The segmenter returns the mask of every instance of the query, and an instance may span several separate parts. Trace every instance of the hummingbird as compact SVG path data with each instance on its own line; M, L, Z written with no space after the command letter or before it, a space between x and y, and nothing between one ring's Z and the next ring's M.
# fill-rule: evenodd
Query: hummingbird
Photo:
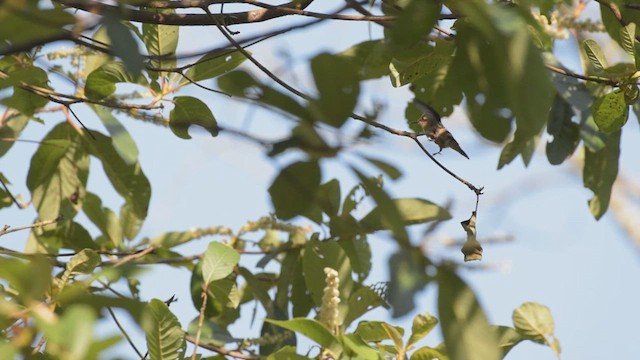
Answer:
M451 148L466 158L469 159L468 155L463 150L453 136L442 123L440 115L431 106L416 99L414 102L416 107L423 113L417 121L420 126L429 139L437 144L441 149L433 155L441 153L444 148Z

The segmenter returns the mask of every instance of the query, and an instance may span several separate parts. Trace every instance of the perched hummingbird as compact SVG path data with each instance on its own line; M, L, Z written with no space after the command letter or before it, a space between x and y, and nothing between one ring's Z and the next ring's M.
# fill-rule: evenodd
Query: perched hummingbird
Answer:
M418 120L418 123L429 139L435 142L441 149L433 155L441 153L444 148L450 148L461 154L463 156L469 159L469 158L449 131L442 124L440 115L429 105L416 99L414 102L417 108L423 113Z

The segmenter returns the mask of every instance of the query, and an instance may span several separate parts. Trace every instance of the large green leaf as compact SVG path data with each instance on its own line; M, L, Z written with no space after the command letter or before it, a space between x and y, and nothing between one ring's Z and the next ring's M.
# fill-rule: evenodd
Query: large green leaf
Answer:
M389 265L390 279L388 301L392 307L392 316L399 317L407 314L414 309L415 305L414 299L417 292L423 289L431 279L425 272L427 264L427 259L420 253L414 250L402 250L390 256L388 264Z
M224 49L208 53L191 65L189 67L185 74L185 76L192 81L196 82L217 77L222 75L234 69L244 62L247 58L242 53L234 49ZM181 80L181 84L187 84L189 81L185 78Z
M317 56L311 60L311 69L319 95L319 98L310 102L312 112L318 120L335 127L341 127L351 114L357 102L360 90L360 85L356 70L351 64L343 58L338 56L325 53Z
M21 260L14 258L0 257L0 278L4 280L17 294L18 303L27 305L35 301L43 301L45 293L51 290L51 284L52 280L51 273L52 269L50 260L44 256L35 256L26 261Z
M106 29L107 34L110 39L111 44L110 48L113 50L114 54L122 60L128 72L136 76L140 75L144 67L143 58L139 50L138 44L129 27L125 26L115 14L108 14L103 17L103 23Z
M449 266L441 266L438 270L438 308L444 340L448 354L451 359L480 360L498 360L502 359L497 335L495 331L489 324L485 314L472 290L466 285Z
M3 54L14 46L19 47L23 45L37 43L56 38L64 31L64 27L71 24L75 24L76 20L72 13L66 11L61 7L52 7L50 6L46 9L40 9L33 4L36 2L26 1L20 1L18 2L8 1L0 3L0 22L2 25L0 28L0 39L4 39L0 44L0 54Z
M546 154L548 159L551 164L556 165L560 164L566 159L573 154L580 140L580 129L578 124L572 122L574 112L570 104L560 96L556 94L549 116L547 131L554 139L546 144Z
M70 220L78 211L77 203L82 200L79 196L83 193L87 182L89 167L89 158L81 144L80 137L77 131L67 123L60 123L47 134L36 152L32 157L27 180L27 185L32 195L32 204L37 209L40 219L45 220L55 219L61 214Z
M628 119L628 107L625 101L625 93L621 90L615 90L597 99L593 105L593 118L600 131L607 133L615 132L621 129Z
M282 219L286 220L302 214L313 205L320 185L320 176L321 174L319 164L315 161L301 161L292 164L283 169L274 180L268 190L277 216Z
M333 352L333 354L339 356L340 352L342 351L340 342L325 326L316 320L305 318L296 318L284 321L268 319L265 319L266 322L273 324L291 331L299 333L307 337L324 348L326 348Z
M621 131L616 132L608 135L605 147L598 151L594 152L585 147L585 157L583 173L583 185L593 191L594 195L589 201L589 207L592 214L596 219L600 219L607 209L609 204L612 186L617 176L618 170L618 161L620 153L620 141Z
M98 228L106 239L110 242L112 247L117 248L121 247L123 239L122 229L120 225L120 222L115 213L110 209L102 206L102 200L95 194L88 192L83 203L83 211L87 216Z
M596 70L603 71L609 67L608 63L605 56L597 42L591 39L583 40L582 46L584 50L587 57Z
M388 74L389 72L389 66L392 56L392 52L388 50L383 40L371 40L359 43L345 50L338 54L351 63L357 71L360 79L363 80L378 78Z
M82 137L86 148L89 150L90 154L99 159L108 178L117 192L125 199L126 203L130 205L132 213L140 220L145 219L147 214L151 192L149 181L143 172L138 161L133 164L127 164L114 147L112 139L98 132L93 131L93 135L95 140L87 136Z
M0 157L5 155L9 150L16 142L11 139L18 139L23 130L28 123L29 117L15 111L7 114L4 126L0 127L0 139L3 139L7 141L0 141Z
M560 354L560 346L554 334L554 320L548 307L537 303L528 302L523 304L514 310L512 317L515 329L523 337L538 343L550 346L554 352L558 355Z
M166 69L175 67L176 62L175 58L179 35L179 27L167 25L146 23L142 23L142 39L149 55L158 56L161 58L152 59L150 63L152 67ZM162 14L175 14L175 9L155 10L148 10L157 13L158 16L162 16Z
M202 101L194 97L186 96L178 96L173 99L175 107L171 112L169 125L174 134L180 138L187 139L191 138L188 131L191 125L199 125L209 132L213 137L217 136L219 130L216 120L208 106Z
M358 170L354 168L353 170L357 175L366 191L376 201L378 215L372 218L380 221L371 222L375 229L376 225L382 224L393 232L394 240L400 245L404 247L409 246L409 238L405 226L405 222L400 211L394 202L386 192L381 187L380 183L366 176ZM347 202L345 199L345 207Z
M2 67L0 70L8 74L7 78L0 80L0 88L14 86L12 96L0 99L0 103L10 108L17 110L27 116L32 116L36 110L46 105L49 101L48 97L38 95L21 87L28 86L46 89L50 89L48 75L46 71L41 68L24 64L17 64L8 68Z
M111 109L98 105L89 105L98 116L111 136L113 143L115 149L125 162L130 165L134 163L138 158L139 152L135 142L129 133L119 120L113 115Z
M228 246L217 242L211 242L202 257L202 272L205 283L209 283L213 281L222 279L228 276L233 271L234 267L238 264L240 257L239 253L235 250Z
M148 86L148 83L143 76L136 76L128 69L124 63L115 61L106 63L93 71L87 76L85 87L85 94L89 99L96 100L101 100L111 95L115 92L117 83L130 83Z
M43 335L47 337L47 354L59 358L63 358L71 360L86 360L93 340L95 325L97 318L95 311L86 305L73 305L64 311L61 317L52 319L48 317L34 316L38 324L38 327L43 330Z
M268 86L262 83L244 71L234 71L218 78L218 85L220 89L232 95L256 101L259 104L271 108L285 112L301 119L310 119L311 117L307 109L287 94L283 93Z
M451 216L447 209L441 207L427 200L416 198L404 198L400 199L394 199L393 202L401 215L403 224L408 225L419 224L437 220L449 220ZM383 211L379 204L360 221L362 226L369 230L376 230L389 229L392 227L383 216Z
M392 49L396 50L409 47L428 35L433 27L437 22L439 18L442 5L441 2L433 0L412 0L403 8L393 26L386 36Z
M184 333L178 320L163 301L156 299L152 299L145 308L146 313L142 320L142 326L145 331L148 351L151 360L173 360L182 359L185 349Z
M350 261L345 252L336 241L321 241L313 239L306 244L303 259L303 270L305 278L306 286L317 306L321 306L324 288L326 287L326 276L323 270L328 267L337 271L339 275L340 320L345 319L348 301L351 296L354 285Z

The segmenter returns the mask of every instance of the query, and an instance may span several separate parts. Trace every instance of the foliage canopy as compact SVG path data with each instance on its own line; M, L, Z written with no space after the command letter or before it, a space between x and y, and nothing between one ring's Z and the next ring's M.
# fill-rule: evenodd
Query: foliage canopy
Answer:
M383 189L383 179L396 180L402 173L392 164L350 150L362 141L374 145L379 137L398 136L414 142L434 164L470 190L478 200L468 219L461 222L467 240L462 249L465 261L482 259L482 248L475 235L482 222L477 206L484 189L457 175L424 148L418 110L411 100L406 107L407 130L392 128L378 120L379 108L364 105L366 81L387 77L392 88L408 87L416 100L428 104L445 117L457 106L463 106L478 136L502 146L498 169L519 158L528 165L545 130L551 139L545 146L548 162L558 166L578 151L584 154L583 184L594 193L588 205L596 220L606 213L617 174L621 134L631 111L638 112L640 49L636 28L640 10L621 0L599 1L602 23L583 20L584 2L564 0L496 1L466 0L394 0L335 3L336 10L310 11L317 2L302 0L276 5L250 0L128 0L115 3L90 0L11 0L0 3L0 156L6 155L32 122L56 123L39 141L25 175L28 201L15 193L23 179L9 179L0 171L0 206L4 212L32 208L37 214L33 225L0 229L0 236L19 230L29 230L24 251L0 248L0 320L3 329L0 353L52 359L102 359L122 337L101 337L94 331L99 320L108 317L122 330L113 309L128 312L146 335L145 347L131 343L139 358L178 359L196 357L208 350L218 354L208 358L273 359L339 358L456 359L502 359L517 343L527 340L548 346L559 356L560 347L549 308L537 303L525 303L513 311L513 327L490 325L473 291L459 274L462 259L437 261L423 251L407 227L417 224L436 224L453 218L446 207L420 197L393 198ZM213 137L226 136L255 142L270 159L297 156L277 174L268 190L275 212L235 230L219 226L140 237L140 230L148 214L152 191L135 142L122 122L137 120L168 128L175 136L188 140L194 124ZM382 29L382 37L367 39L337 53L322 52L311 57L308 66L315 91L307 93L295 88L259 61L262 54L248 51L253 44L315 25L335 21L362 21ZM181 324L170 309L172 300L142 299L139 292L139 268L166 264L191 271L191 296L198 315L190 324ZM291 120L287 136L276 141L229 124L200 97L192 95L195 90L255 104ZM369 310L385 306L395 318L414 311L414 295L431 283L438 288L438 315L417 314L410 330L362 318ZM398 247L389 259L389 282L371 283L371 235L385 230ZM178 52L184 27L197 25L219 34L225 45L185 54ZM92 162L99 164L123 203L119 210L103 205L104 193L87 187ZM251 304L259 304L266 314L259 339L245 339L227 329L241 318L251 318ZM582 73L571 71L556 58L556 43L570 36L581 42ZM338 179L329 179L322 166L329 161L340 161L359 181L346 195ZM307 21L246 36L233 31L292 16L311 18ZM622 62L611 65L591 32L603 32L627 54ZM203 254L184 255L175 248L193 240L215 236ZM253 268L241 260L255 237L262 257ZM437 346L417 346L439 323L444 342ZM316 346L309 352L299 347L294 333L304 335ZM79 118L80 110L93 113L102 123L101 128ZM48 113L62 113L66 121L54 122ZM364 168L375 168L382 176L372 176ZM356 162L342 156L345 152L358 158ZM124 284L130 293L113 290ZM59 48L58 42L74 45L70 48Z

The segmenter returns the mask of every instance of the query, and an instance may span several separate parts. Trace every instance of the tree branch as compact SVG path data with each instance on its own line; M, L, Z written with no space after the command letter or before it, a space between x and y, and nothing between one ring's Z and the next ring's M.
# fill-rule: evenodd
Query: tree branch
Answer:
M41 227L59 222L63 219L63 218L62 214L56 218L51 220L46 220L38 222L37 222L33 224L22 226L12 228L11 226L7 225L6 225L1 229L0 230L0 236L19 231L29 229Z
M187 26L195 26L214 25L215 23L209 15L175 13L177 14L165 14L152 11L140 10L129 8L123 9L119 6L109 5L101 2L84 0L55 0L56 3L66 6L85 11L98 14L113 13L118 14L122 20L152 24L174 25ZM293 1L279 5L277 9L262 9L225 14L215 14L216 21L228 25L234 25L261 22L291 14L282 10L282 8L299 9L303 9L311 4L314 0L306 0L301 2ZM210 5L208 2L201 2L199 8L206 8Z

